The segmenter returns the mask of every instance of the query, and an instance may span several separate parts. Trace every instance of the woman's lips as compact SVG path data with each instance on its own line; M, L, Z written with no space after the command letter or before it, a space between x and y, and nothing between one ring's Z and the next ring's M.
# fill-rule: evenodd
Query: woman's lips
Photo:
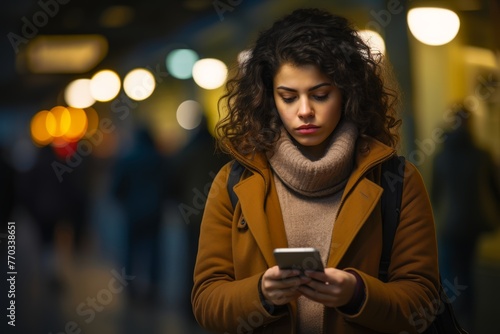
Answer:
M304 125L299 127L295 130L301 134L312 134L318 131L319 129L319 127L318 126L308 125Z

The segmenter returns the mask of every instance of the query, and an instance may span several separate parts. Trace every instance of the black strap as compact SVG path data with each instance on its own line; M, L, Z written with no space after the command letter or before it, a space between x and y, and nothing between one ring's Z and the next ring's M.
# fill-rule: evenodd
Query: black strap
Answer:
M384 189L381 201L383 232L383 242L381 260L379 266L379 279L385 282L388 282L388 269L390 262L393 243L400 218L401 203L404 178L405 158L401 156L394 156L382 164L381 181L381 185Z
M227 189L232 205L233 209L235 208L238 201L237 195L235 193L233 188L239 181L245 168L242 164L235 160L232 165L230 171L228 178L227 185Z
M388 282L388 269L390 262L393 243L395 235L400 219L400 214L404 176L405 162L404 157L395 156L382 164L381 184L384 189L381 205L382 206L383 242L383 246L379 270L379 279L384 282ZM437 334L441 333L468 334L460 325L455 315L451 304L447 297L442 285L440 277L439 295L442 306L438 307L435 319L422 334Z

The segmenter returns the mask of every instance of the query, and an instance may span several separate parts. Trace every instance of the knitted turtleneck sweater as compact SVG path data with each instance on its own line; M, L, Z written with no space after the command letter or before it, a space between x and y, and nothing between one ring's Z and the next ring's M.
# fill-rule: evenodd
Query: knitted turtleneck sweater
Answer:
M269 161L276 177L274 178L280 202L289 247L314 247L320 250L323 263L326 264L330 247L332 231L343 191L353 167L353 160L355 144L358 133L356 126L352 123L344 121L338 125L330 139L330 142L323 157L317 160L313 161L302 154L284 129ZM323 329L323 322L324 306L301 296L298 300L298 333L305 333L309 334L322 333Z

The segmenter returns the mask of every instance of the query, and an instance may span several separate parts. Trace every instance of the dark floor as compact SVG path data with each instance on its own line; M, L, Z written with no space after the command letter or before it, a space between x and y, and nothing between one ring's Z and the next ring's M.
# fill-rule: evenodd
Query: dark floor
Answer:
M130 272L123 266L124 251L122 220L108 208L99 214L106 224L96 223L91 229L91 237L82 251L75 253L72 246L71 230L59 230L53 247L42 247L35 224L29 217L20 212L16 213L17 243L16 310L15 327L7 325L4 310L0 327L0 333L83 334L81 333L104 334L206 333L197 326L190 313L188 283L191 278L186 275L183 256L185 244L185 234L182 223L174 221L167 211L161 234L161 260L164 265L161 271L159 288L153 296L146 294L148 283L146 271ZM2 301L6 294L7 288L2 284ZM148 260L144 259L143 263L147 266Z

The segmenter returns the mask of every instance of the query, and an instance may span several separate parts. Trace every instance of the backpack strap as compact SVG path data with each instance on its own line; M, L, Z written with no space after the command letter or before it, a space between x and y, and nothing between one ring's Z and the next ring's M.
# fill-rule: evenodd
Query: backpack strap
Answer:
M382 214L383 236L383 245L381 259L379 267L379 279L384 282L388 282L388 269L390 262L393 243L395 235L400 219L400 214L404 177L405 161L404 157L394 156L382 164L381 180L381 184L384 189L381 202ZM461 327L454 312L451 304L442 285L440 276L438 292L440 304L436 310L436 317L431 324L423 333L427 334L446 333L463 334L469 333Z
M381 174L381 185L384 189L381 201L383 236L383 242L382 253L379 268L379 279L385 282L388 280L388 269L390 262L393 243L397 228L400 220L400 216L402 193L404 179L405 157L395 155L388 160L382 163Z
M231 202L233 209L235 208L238 201L238 198L234 191L233 187L238 183L241 178L242 175L245 168L243 165L236 160L234 160L233 164L232 164L228 178L227 185L227 189Z

